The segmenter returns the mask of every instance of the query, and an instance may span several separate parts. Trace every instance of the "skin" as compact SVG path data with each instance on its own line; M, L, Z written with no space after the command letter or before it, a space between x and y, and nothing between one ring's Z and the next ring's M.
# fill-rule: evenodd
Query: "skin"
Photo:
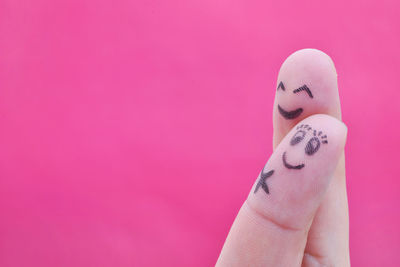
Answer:
M283 81L285 89L277 88L273 111L273 126L274 130L273 141L274 152L264 167L264 173L275 171L264 180L268 188L268 193L261 187L254 193L260 181L258 177L232 225L216 266L350 266L348 240L348 211L345 176L344 149L348 128L340 121L341 114L336 72L332 59L322 52L314 49L305 49L296 52L288 57L282 65L278 77L276 87ZM305 153L306 142L314 135L309 131L302 141L295 145L290 142L301 124L307 124L318 131L324 132L327 136L328 143L321 143L319 150L310 156ZM301 114L294 118L285 118L279 110L278 105L286 111L291 111L302 108ZM293 91L306 84L312 93L313 99L303 90L294 94ZM288 168L285 164L292 166L305 165L301 168Z

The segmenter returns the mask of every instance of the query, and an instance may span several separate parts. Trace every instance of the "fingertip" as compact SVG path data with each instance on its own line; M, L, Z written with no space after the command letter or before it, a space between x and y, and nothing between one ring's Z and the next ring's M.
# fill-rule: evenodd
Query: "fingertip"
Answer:
M274 218L284 225L296 228L305 227L310 221L323 196L327 189L340 158L341 158L346 141L347 129L346 125L336 118L325 114L315 114L305 119L293 127L278 146L262 171L260 177L254 185L253 194L250 194L249 200L258 210L262 210L269 218ZM267 202L264 194L259 194L262 190L263 186L269 189L265 191L267 198ZM274 170L274 175L270 177L265 174L270 170ZM300 216L299 211L304 215Z
M281 66L278 77L278 85L282 80L287 88L291 88L295 89L305 83L314 93L314 100L318 100L322 104L328 104L332 102L332 99L327 98L331 102L325 102L324 96L332 96L338 94L337 77L336 69L333 61L331 57L322 51L315 49L303 49L295 52L288 56Z
M276 147L285 135L289 132L292 127L300 121L314 114L327 114L335 117L341 120L341 109L338 88L336 68L330 56L320 50L314 49L303 49L293 53L283 62L278 75L276 93L273 113L274 135L274 147Z
M318 68L318 69L322 68L334 73L336 76L337 74L334 62L330 56L326 53L320 50L312 48L301 49L296 51L287 57L287 58L281 66L281 70L288 64L301 62L304 67L313 69Z
M262 170L239 213L232 227L218 261L222 265L250 266L257 265L274 266L278 263L283 266L300 266L307 239L307 235L314 217L326 192L345 144L347 128L341 121L331 116L322 114L316 114L305 119L291 129L274 152Z

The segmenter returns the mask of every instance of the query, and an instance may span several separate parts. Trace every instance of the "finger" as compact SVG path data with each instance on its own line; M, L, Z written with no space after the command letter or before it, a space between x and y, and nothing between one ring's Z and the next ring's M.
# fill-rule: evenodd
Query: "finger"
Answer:
M231 229L216 265L225 266L300 266L307 239L307 234L314 215L326 190L344 147L347 130L343 123L332 117L325 115L315 115L306 119L286 136L271 156L254 185L247 199L240 210Z
M337 74L333 62L329 56L318 50L312 49L304 49L296 52L289 56L282 65L278 75L277 88L273 112L273 127L274 131L273 140L273 146L276 147L293 126L308 116L321 113L330 115L340 119L341 117L340 103L337 85Z
M329 56L320 51L313 49L305 49L296 52L287 58L280 69L277 82L278 86L275 99L273 120L274 124L274 136L273 140L274 148L298 121L313 114L321 113L328 114L340 119L341 114L336 72L333 62ZM332 181L315 217L309 233L305 254L304 264L316 262L323 264L337 266L349 266L348 231L348 212L345 175L344 153L335 171Z

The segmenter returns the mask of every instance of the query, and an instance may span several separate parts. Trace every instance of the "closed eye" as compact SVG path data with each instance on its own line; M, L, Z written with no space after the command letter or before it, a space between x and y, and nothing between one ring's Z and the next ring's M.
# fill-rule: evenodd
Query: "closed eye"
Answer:
M277 89L278 91L280 88L284 91L285 91L285 87L282 81L281 81L278 86Z
M312 98L313 98L312 92L310 90L306 85L304 85L294 90L293 93L298 93L302 91L308 92L307 93L311 99Z

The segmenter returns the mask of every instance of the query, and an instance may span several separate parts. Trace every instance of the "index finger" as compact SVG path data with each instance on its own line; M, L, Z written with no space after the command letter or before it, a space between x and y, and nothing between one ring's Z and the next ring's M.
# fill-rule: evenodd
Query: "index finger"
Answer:
M313 217L327 189L338 161L343 151L347 130L343 123L336 119L327 115L314 115L304 120L287 135L274 152L264 168L237 216L225 243L217 264L221 266L300 266L302 261L308 233Z

